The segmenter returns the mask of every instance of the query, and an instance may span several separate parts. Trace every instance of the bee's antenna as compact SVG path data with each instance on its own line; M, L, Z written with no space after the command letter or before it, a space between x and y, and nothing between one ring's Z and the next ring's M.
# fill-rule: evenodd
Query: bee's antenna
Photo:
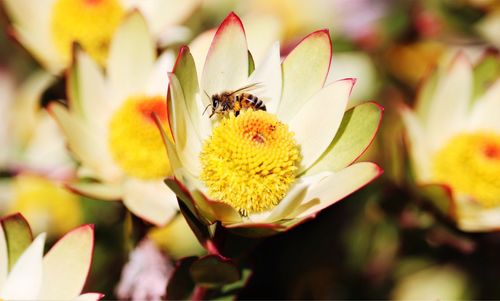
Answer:
M210 104L208 104L205 108L202 114L202 116L206 113L207 109L212 105Z

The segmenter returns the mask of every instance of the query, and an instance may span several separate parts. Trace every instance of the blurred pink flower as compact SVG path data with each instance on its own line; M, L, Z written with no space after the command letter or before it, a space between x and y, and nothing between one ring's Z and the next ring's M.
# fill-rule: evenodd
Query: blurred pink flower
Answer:
M161 297L165 294L168 281L173 268L172 264L165 255L163 255L153 242L148 239L144 239L130 254L129 261L125 266L122 272L121 278L116 290L117 297L120 299L143 300L161 300Z

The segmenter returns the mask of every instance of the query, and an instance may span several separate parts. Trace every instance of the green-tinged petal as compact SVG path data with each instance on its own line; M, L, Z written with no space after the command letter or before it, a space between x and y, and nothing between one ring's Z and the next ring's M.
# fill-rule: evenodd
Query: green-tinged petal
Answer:
M329 34L327 30L321 30L310 34L301 41L284 60L282 64L283 80L283 86L282 99L278 111L278 115L281 120L288 121L292 119L299 110L309 99L313 94L320 90L324 83L328 74L331 60L332 50Z
M279 42L276 42L270 49L262 61L251 75L249 79L249 83L260 83L265 89L260 93L257 92L259 98L261 98L265 103L267 111L272 113L276 113L281 99L282 77L281 68L280 47Z
M183 93L186 107L188 113L195 129L198 133L199 137L203 140L209 136L211 132L211 123L208 117L203 118L202 106L197 75L197 69L193 58L188 47L182 47L179 52L173 71L178 80Z
M107 65L107 69L111 86L114 90L114 99L119 102L128 96L143 92L145 88L156 57L154 41L148 29L146 22L140 13L132 12L117 30L111 44Z
M11 215L1 220L1 221L7 244L8 256L9 270L13 268L18 259L24 251L28 248L31 243L33 238L31 230L28 223L22 215L18 213L18 214Z
M8 252L7 243L3 228L0 222L0 290L7 277L9 267L9 263Z
M323 154L334 138L338 128L341 123L350 94L355 83L354 79L345 79L326 86L313 96L297 113L291 120L289 124L291 131L295 133L294 138L300 146L301 156L301 164L298 172L301 173L314 163Z
M71 111L84 120L91 126L101 125L95 130L103 131L103 126L106 126L105 121L105 115L110 109L108 99L106 99L104 77L98 66L87 54L80 50L76 50L76 63L70 69L68 80L68 87L69 107Z
M456 218L458 226L461 230L469 232L483 232L496 230L500 229L500 207L485 208L478 203L466 198L460 197L455 197L456 207Z
M211 95L228 90L235 90L244 85L248 75L248 52L246 38L241 20L234 13L230 13L218 28L208 52L202 74L201 85L202 90ZM207 105L209 100L205 97Z
M500 132L500 123L498 119L500 111L500 80L497 80L475 103L470 114L469 118L469 129L493 130L499 132Z
M144 181L132 179L127 179L123 185L123 201L125 205L131 212L145 220L150 222L158 226L162 226L169 222L174 217L178 210L177 205L177 201L175 193L159 181Z
M431 101L427 118L424 122L425 132L432 148L435 149L439 148L462 126L471 102L472 88L472 68L467 58L464 54L459 54L445 72L439 79Z
M201 150L202 144L199 136L195 129L188 111L181 86L175 74L170 74L170 90L171 100L169 104L170 123L172 127L172 134L173 134L178 156L182 162L182 166L188 169L191 174L198 175L200 174L201 164L198 157Z
M104 297L104 295L100 293L87 293L80 295L72 300L77 301L95 301L99 300Z
M221 202L208 199L201 191L195 190L191 194L195 203L204 216L208 218L212 222L220 221L223 225L241 222L241 217L235 209L229 205Z
M382 118L383 110L380 106L375 103L364 103L353 108L345 113L340 126L335 137L324 153L311 168L306 171L306 175L310 175L325 171L336 172L346 167L355 161L368 147L373 140L378 129Z
M40 295L40 299L53 300L70 300L76 298L81 292L90 269L94 244L94 229L93 225L83 225L69 232L57 242L43 258L43 282Z
M344 198L372 181L382 173L382 169L374 163L368 162L361 162L354 164L328 176L311 186L305 198L307 201L302 204L306 206L310 202L316 203L315 204L295 217L300 218L316 215L318 212Z
M156 124L160 132L166 151L169 161L171 171L174 176L178 177L178 172L182 167L182 163L177 152L177 150L172 140L170 133L167 133L157 116L154 116Z
M64 106L58 103L51 103L48 110L57 121L68 141L70 148L77 158L96 173L105 179L115 179L121 175L121 171L114 165L106 146L101 143L94 135L89 128L85 126L81 120L70 114Z
M45 233L41 233L19 258L9 274L0 293L0 298L7 300L33 300L38 299L42 283L42 261L45 238Z
M431 162L430 151L427 138L422 127L414 113L408 108L405 107L401 109L402 119L406 129L407 137L407 141L409 144L409 149L414 170L414 172L418 180L423 181L429 181L431 177Z
M116 201L121 200L123 192L122 191L122 187L118 184L107 183L93 182L77 182L73 183L68 183L64 185L70 190L75 193L95 199L111 201Z

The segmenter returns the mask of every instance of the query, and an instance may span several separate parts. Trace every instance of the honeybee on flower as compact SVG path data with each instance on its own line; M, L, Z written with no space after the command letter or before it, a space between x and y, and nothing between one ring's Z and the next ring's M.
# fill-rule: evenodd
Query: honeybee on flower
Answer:
M188 47L181 48L170 80L168 110L170 128L164 128L164 138L174 177L165 181L195 216L209 224L219 221L227 228L246 233L270 234L283 231L314 216L320 211L361 187L380 175L381 169L372 162L353 163L370 143L377 130L382 111L378 105L371 103L362 104L348 111L349 119L343 119L348 99L355 83L355 79L343 79L324 86L330 68L331 54L331 42L327 30L315 31L302 40L281 63L279 44L275 43L253 70L242 22L232 12L220 26L209 46L198 43L192 53ZM211 96L226 91L234 91L257 82L265 88L256 96L265 100L266 110L241 110L238 115L230 112L226 118L210 118L202 113L205 107L213 105ZM199 77L196 69L202 66L203 70ZM172 132L173 140L167 138Z

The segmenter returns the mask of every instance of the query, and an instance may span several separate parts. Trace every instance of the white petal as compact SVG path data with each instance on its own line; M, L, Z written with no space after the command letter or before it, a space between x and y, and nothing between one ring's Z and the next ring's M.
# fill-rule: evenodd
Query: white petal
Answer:
M296 182L288 192L284 199L272 210L268 216L264 221L267 222L272 222L280 220L285 218L295 210L304 200L307 194L307 191L310 185L317 182L326 177L330 173L322 173L312 176L299 178Z
M425 125L426 134L434 150L440 148L456 131L460 130L464 122L470 104L472 89L472 67L464 54L457 56L450 69L446 71L440 79L437 85Z
M475 102L470 115L469 124L469 129L478 130L476 129L488 130L492 130L500 132L500 123L498 118L500 113L500 80L497 80L486 92L483 96L482 96Z
M201 84L202 90L211 95L228 90L235 90L244 85L248 77L248 52L245 34L241 21L234 13L230 13L220 26L215 35L207 55L202 75Z
M23 46L28 49L35 58L49 71L55 74L59 74L68 64L69 62L62 57L52 43L52 41L45 38L24 28L14 25L16 35L16 39L20 41Z
M405 125L411 158L412 162L412 166L416 174L417 180L426 182L431 179L431 156L427 138L420 123L417 119L416 115L407 107L401 109L402 119Z
M199 35L189 44L189 48L195 62L196 68L199 71L197 72L198 78L198 82L202 83L201 80L202 72L199 72L203 69L208 52L216 31L215 29L211 29L204 32Z
M158 95L166 97L169 83L168 74L172 69L174 65L175 59L174 54L170 51L166 51L159 56L154 65L152 73L148 82L148 86L146 92L149 95Z
M154 42L144 19L138 12L134 12L124 21L115 34L111 43L107 67L110 83L114 93L113 98L122 101L128 96L143 93L152 70L156 54Z
M457 221L459 228L465 231L478 232L495 230L500 229L500 208L498 207L486 208L464 196L455 196L456 205Z
M243 25L245 23L245 30L247 38L249 50L252 54L257 66L264 61L270 48L281 38L283 26L278 17L270 15L263 15L256 12L244 15Z
M259 98L263 98L267 111L272 113L276 113L278 108L281 97L282 83L281 61L280 56L280 47L279 42L276 42L270 49L262 61L262 63L258 65L255 70L251 75L248 81L250 83L259 83L263 85L265 90L262 94L258 94Z
M176 195L161 181L145 181L134 179L127 179L123 185L123 202L130 211L140 217L158 226L162 226L169 222L178 211Z
M107 117L111 109L109 101L107 98L104 77L99 67L87 54L82 51L78 51L75 65L70 69L69 82L69 96L70 100L69 104L71 112L78 112L81 116L89 125L94 127L99 131L103 131L106 126Z
M94 230L93 225L83 225L69 232L55 244L43 259L43 283L40 294L40 299L49 300L70 300L76 298L80 293L83 288L85 281L90 270L94 245Z
M45 238L45 233L43 233L38 236L19 258L8 276L0 293L0 298L7 300L34 300L38 298L42 282L42 261Z
M330 175L311 186L305 198L306 202L301 205L306 205L311 202L316 203L296 217L300 218L315 214L361 188L381 174L382 170L376 164L369 162L360 162L352 165L336 173Z
M102 142L82 121L69 113L65 107L57 103L52 103L48 109L51 114L55 118L66 137L70 148L78 159L86 166L92 170L103 180L115 180L121 177L122 173L113 162L108 151L107 145Z
M299 173L305 170L315 162L320 157L330 144L334 137L342 120L349 97L355 81L351 79L338 81L326 86L317 93L302 107L294 118L289 122L290 130L295 133L295 139L300 146L302 159L299 169Z
M144 15L154 35L158 37L162 34L164 30L173 25L178 24L187 18L198 5L200 4L201 0L185 0L181 1L175 0L150 0L146 1L140 0L132 1L134 6L140 10Z

